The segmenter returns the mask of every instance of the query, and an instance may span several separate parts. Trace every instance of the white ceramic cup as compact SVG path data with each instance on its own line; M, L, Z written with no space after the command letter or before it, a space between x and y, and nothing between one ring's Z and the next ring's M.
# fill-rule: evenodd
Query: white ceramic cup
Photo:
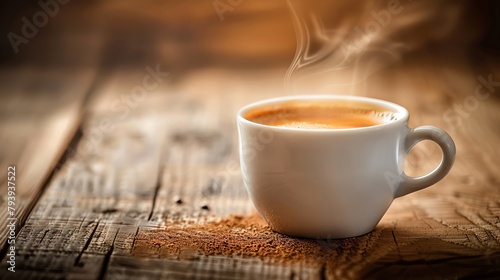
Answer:
M362 235L373 230L395 198L423 189L441 180L450 170L454 161L456 149L453 141L449 135L441 129L431 126L422 126L412 129L407 126L409 114L405 107L386 101L364 97L325 95L306 95L285 97L266 100L251 104L239 110L237 118L240 146L240 158L243 179L250 197L256 208L274 231L293 236L317 238L344 238ZM342 129L301 129L264 125L247 120L243 117L250 110L267 107L293 100L337 100L376 106L392 113L396 116L395 121L373 126ZM404 158L415 144L423 140L432 140L440 146L443 154L441 163L435 170L421 177L409 177L404 172Z

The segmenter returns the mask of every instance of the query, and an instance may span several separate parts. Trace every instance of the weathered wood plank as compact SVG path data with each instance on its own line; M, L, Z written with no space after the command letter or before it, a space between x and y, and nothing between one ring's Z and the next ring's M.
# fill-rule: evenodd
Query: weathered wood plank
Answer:
M94 79L92 71L48 71L44 68L13 68L0 70L0 141L6 148L0 150L0 168L15 162L19 169L19 222L27 218L17 237L17 279L49 279L250 278L288 279L425 278L437 279L467 277L493 278L500 274L500 178L498 174L500 106L497 87L481 100L475 94L480 76L499 81L499 55L475 57L473 62L451 56L408 56L360 81L350 82L352 72L335 72L302 93L309 93L336 80L329 93L364 95L391 100L406 106L411 112L410 126L429 124L446 128L457 142L458 152L456 165L446 178L431 188L396 200L375 231L367 235L346 240L303 240L275 234L263 225L247 224L229 229L223 227L214 232L209 226L236 214L244 220L255 214L240 177L234 116L239 107L253 101L285 94L282 83L285 69L241 72L218 69L191 70L202 65L273 65L291 60L295 41L286 2L244 1L224 13L224 22L210 1L195 6L189 1L148 1L139 3L116 1L89 3L72 2L61 9L34 39L21 49L21 54L9 60L34 65L94 66L99 61L103 67L80 125L80 140L70 145L39 201L31 211L45 181L79 122L77 101ZM344 12L359 15L344 23L348 30L372 19L363 15L385 7L385 3L372 3L356 7L332 2L315 10L325 15L325 23L340 23ZM473 18L484 5L453 4L449 18L460 22L447 31L468 34L460 44L468 45L479 37L474 33L487 21L461 20L460 9ZM421 143L408 156L406 171L413 175L426 173L439 162L439 151L434 144ZM144 95L133 95L133 89L143 84L148 71L144 63L173 73L173 83L162 75L158 85ZM4 32L19 32L22 16L31 17L32 10L22 15L11 15ZM220 250L206 250L208 246L229 232L229 238ZM428 32L422 32L406 43L429 42ZM0 195L0 220L6 220L4 195ZM407 14L414 7L426 9L422 3L403 3ZM0 278L7 279L6 262L5 257L0 265ZM242 251L227 245L241 245L242 237L248 246ZM436 5L436 11L448 11L446 1ZM406 18L394 16L389 30ZM6 173L0 173L0 182L4 187ZM115 71L114 66L137 69ZM3 226L0 241L4 241L7 235ZM466 109L461 113L455 112L456 105ZM438 46L448 48L447 38ZM438 19L441 14L437 12L430 16Z
M1 89L3 93L0 108L2 115L0 122L0 135L4 148L1 152L0 163L1 168L5 171L0 174L0 180L4 193L1 197L0 204L0 217L4 222L9 218L16 218L17 230L23 224L40 194L45 181L62 156L66 147L77 130L81 116L81 108L83 99L92 83L94 72L87 70L73 71L57 70L40 73L35 69L26 68L20 68L9 71L3 68L0 74L2 78ZM7 210L7 166L16 166L14 215L10 215ZM3 226L0 232L0 242L4 245L7 238L8 228ZM51 97L58 96L57 100Z
M433 73L432 68L413 67L407 72L398 73L401 69L394 69L369 82L377 88L385 88L379 84L389 80L398 82L394 94L377 91L373 94L363 91L367 95L393 100L406 106L412 113L411 126L430 124L440 126L451 132L457 143L459 151L456 165L451 174L436 186L397 200L382 221L375 232L351 242L354 247L336 246L339 257L328 263L325 276L351 278L391 275L390 264L397 266L394 273L402 273L410 277L440 277L491 276L498 272L498 222L499 218L498 205L499 198L498 188L494 187L499 178L496 172L498 164L491 161L484 162L483 154L485 150L491 151L492 159L498 155L498 151L492 149L495 145L499 133L491 133L491 127L496 127L500 121L497 110L478 110L471 113L471 118L464 119L464 126L455 129L442 114L455 104L459 104L468 96L474 93L474 89L478 82L474 77L467 80L467 86L452 96L443 95L449 86L462 72L460 68L447 76L440 72ZM407 172L416 174L431 170L439 157L439 151L432 145L418 145L408 160ZM448 79L440 83L422 86L422 81L434 75L442 76ZM466 125L471 125L471 131L479 122L485 130L476 130L473 135L468 134ZM148 253L148 249L142 247L141 241L136 240L137 253L143 255ZM139 235L149 240L162 239L160 234L148 239L148 231L139 231ZM499 100L493 97L488 103L491 108L498 108ZM149 252L154 255L158 254L159 242L151 247ZM165 169L165 178L176 177L174 171ZM175 195L171 194L169 199L165 198L162 204L174 201ZM457 266L470 260L470 266L456 268ZM175 189L175 183L168 181L163 184L171 184L168 190ZM472 204L465 203L467 196L472 198ZM194 234L186 225L185 234ZM433 102L432 110L426 106L427 102ZM488 198L481 198L483 192L488 192ZM362 91L371 88L361 84ZM471 187L471 180L479 183ZM168 222L165 233L169 234ZM165 194L160 191L158 198ZM423 69L430 70L428 75ZM386 77L392 75L392 80ZM169 241L176 243L175 239Z
M130 107L133 117L121 119L117 112L95 109L87 110L87 121L83 122L81 140L68 148L68 159L60 168L50 183L42 199L35 207L25 226L19 232L16 251L21 262L29 258L29 267L20 265L19 269L24 270L27 275L37 275L41 277L51 277L53 271L58 271L62 277L82 277L91 271L95 277L99 277L105 270L111 252L130 251L137 227L147 225L150 216L157 187L159 164L162 153L161 148L163 136L162 116L157 109L153 116L144 114L148 108L143 105L142 109ZM136 82L140 83L145 74L141 72L130 85L124 84L129 93ZM91 260L88 267L83 259ZM44 254L43 258L32 257ZM100 265L96 271L95 263ZM46 269L34 269L42 266ZM6 270L5 263L1 269ZM66 256L60 258L61 253ZM103 127L103 118L106 122Z
M411 126L427 124L436 125L449 130L456 141L459 153L456 164L449 176L431 188L396 200L375 230L370 234L346 240L301 240L280 235L266 228L249 226L233 232L227 243L238 245L242 238L251 244L260 244L242 252L227 248L217 255L203 250L204 246L188 246L172 252L163 244L180 244L176 238L215 241L220 237L207 226L236 213L244 218L255 213L240 179L234 116L238 108L252 101L283 94L281 79L282 71L262 73L232 73L216 70L195 72L177 84L163 83L143 100L125 110L113 110L112 104L141 81L144 71L112 73L96 91L101 93L89 102L81 140L73 149L73 155L54 177L18 237L22 244L18 251L21 261L28 262L21 272L30 277L50 277L85 278L130 279L155 277L190 278L244 278L267 277L272 279L351 278L380 278L391 275L432 278L478 276L493 276L500 272L499 244L500 196L498 171L496 141L500 136L494 128L500 123L498 98L492 97L455 128L443 117L443 112L464 100L477 83L475 78L466 79L460 93L455 96L442 93L462 69L447 74L410 64L405 68L393 67L358 86L361 93L398 102L409 108L412 115ZM417 173L432 169L439 158L438 150L433 145L418 145L408 160L407 171ZM304 251L294 250L298 244L309 250L320 250L315 258L306 262L299 261ZM92 131L109 118L115 129L98 137ZM441 83L421 83L431 78L426 75L448 77ZM282 255L264 254L268 250L289 252ZM365 91L369 87L379 89L371 93ZM394 83L387 85L388 77L393 77ZM271 238L274 243L258 243ZM485 129L476 129L479 123Z
M185 279L251 279L309 279L318 278L320 273L318 269L313 269L299 265L282 265L270 264L258 259L253 259L222 256L200 256L194 260L184 261L164 259L140 258L113 256L110 263L110 268L107 274L107 279L156 279L160 278Z

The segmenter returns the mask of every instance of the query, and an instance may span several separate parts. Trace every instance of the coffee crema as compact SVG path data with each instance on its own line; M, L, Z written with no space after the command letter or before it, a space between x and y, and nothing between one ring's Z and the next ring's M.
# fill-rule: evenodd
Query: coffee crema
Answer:
M344 101L314 100L302 101L291 101L259 108L252 109L245 114L244 118L253 122L265 125L281 127L305 129L336 129L355 128L373 126L388 123L396 120L397 118L395 113L384 108L361 102Z

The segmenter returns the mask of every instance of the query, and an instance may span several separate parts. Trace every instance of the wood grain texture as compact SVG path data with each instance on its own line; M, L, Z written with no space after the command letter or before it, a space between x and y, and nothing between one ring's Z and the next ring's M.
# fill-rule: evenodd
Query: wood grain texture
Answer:
M18 228L23 225L33 206L43 189L44 183L52 171L57 168L58 162L76 131L81 121L81 107L84 99L93 81L93 71L88 70L70 71L53 70L40 74L36 69L20 68L9 71L2 69L1 74L1 81L2 101L0 105L0 110L2 117L0 121L0 137L4 148L0 153L0 166L5 172L0 173L0 181L5 194L0 197L0 218L5 221L9 218L17 218L16 224ZM14 216L9 215L7 208L7 166L16 166ZM0 240L3 245L7 238L8 227L2 227Z
M436 125L449 131L456 142L458 151L456 163L449 176L431 188L397 199L374 231L366 235L345 240L301 240L277 234L268 229L255 236L234 234L230 242L238 242L238 238L273 238L285 252L292 244L302 243L321 252L312 262L292 261L300 250L278 258L261 256L258 251L241 254L206 255L202 248L186 248L174 254L167 253L159 244L168 241L169 229L184 230L183 236L206 234L207 242L216 237L207 232L194 233L188 229L192 226L214 222L234 214L247 216L255 213L242 183L238 160L235 115L238 109L249 102L283 94L282 78L284 70L240 72L211 69L192 72L182 80L173 82L167 77L142 99L127 103L121 97L129 95L134 87L141 84L147 70L132 71L124 70L107 72L95 88L95 93L87 104L80 141L67 148L68 159L55 174L17 237L17 278L109 279L192 278L346 279L399 277L408 278L422 278L495 277L500 274L500 202L498 149L500 114L500 101L494 91L466 116L453 123L443 116L445 112L474 94L479 75L498 77L496 72L473 72L467 61L437 61L446 65L454 65L453 70L435 63L427 64L422 60L388 68L352 88L352 94L365 95L391 100L406 106L411 113L410 127L426 124ZM433 144L423 143L416 146L407 159L406 171L411 174L422 174L431 170L439 162L440 152ZM278 249L262 243L262 250ZM4 261L0 267L4 279L6 266Z
M1 252L0 279L375 279L415 279L500 278L500 149L500 86L500 56L494 51L469 52L469 47L483 40L486 19L479 20L488 5L467 1L403 1L404 10L373 38L371 48L391 51L391 41L404 47L386 62L376 52L345 68L294 76L297 93L353 94L391 100L410 109L410 127L428 124L446 129L457 143L457 160L449 175L433 187L397 199L372 233L344 240L291 238L274 232L259 221L244 188L239 168L237 133L235 118L237 110L250 102L285 95L283 77L295 49L295 34L286 1L219 1L233 5L220 19L213 1L111 1L73 1L60 7L60 11L15 55L8 39L0 42L0 163L1 171L0 221L6 221L6 165L15 164L18 170L16 215L19 219L16 241L16 274L7 273L6 226L0 229ZM387 1L324 2L303 6L324 19L325 26L336 30L336 40L357 44L355 28L374 22L373 13L386 9ZM434 143L422 142L406 157L405 172L416 177L432 170L440 161L440 151ZM41 8L36 1L26 9L6 9L8 24L2 25L3 34L21 32L23 15L29 18ZM254 222L233 227L210 227L236 216ZM143 94L135 91L158 67L162 73Z

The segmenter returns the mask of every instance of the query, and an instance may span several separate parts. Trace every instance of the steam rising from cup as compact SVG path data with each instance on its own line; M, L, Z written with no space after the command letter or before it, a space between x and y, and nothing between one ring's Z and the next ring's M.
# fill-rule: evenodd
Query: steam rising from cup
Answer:
M449 43L448 39L462 27L460 21L467 9L465 2L441 1L413 1L408 0L366 1L361 0L324 3L320 6L296 0L287 0L296 33L297 43L296 53L284 77L284 85L288 94L309 93L331 93L354 94L360 89L359 85L375 73L399 61L406 55L421 48L438 43L443 44Z

